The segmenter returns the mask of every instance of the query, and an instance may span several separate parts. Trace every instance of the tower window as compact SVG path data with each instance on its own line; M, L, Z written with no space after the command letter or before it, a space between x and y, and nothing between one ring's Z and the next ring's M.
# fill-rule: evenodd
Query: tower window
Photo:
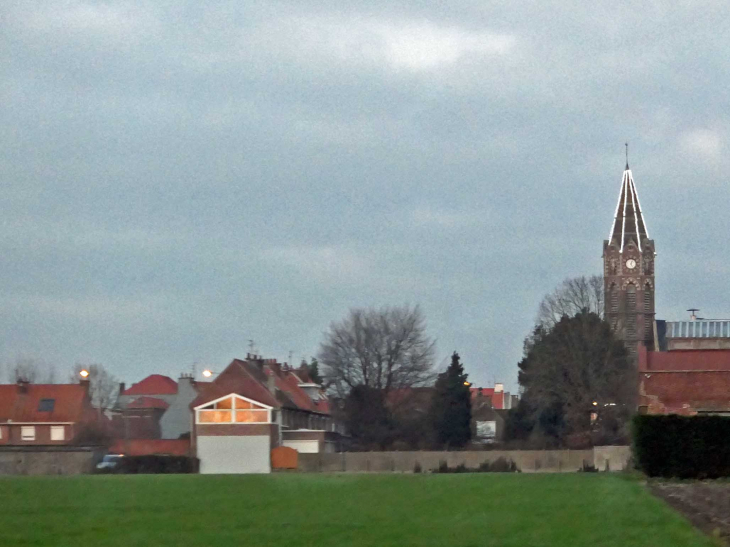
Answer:
M627 311L636 311L636 288L634 284L629 284L627 288Z
M616 285L612 284L609 290L609 310L614 313L618 312L618 293Z
M652 308L652 297L651 286L647 283L644 288L644 311L649 312L653 311Z
M636 309L636 286L630 283L627 287L626 306L626 310L628 313L626 317L626 332L628 340L635 340L637 335L637 317L635 313Z

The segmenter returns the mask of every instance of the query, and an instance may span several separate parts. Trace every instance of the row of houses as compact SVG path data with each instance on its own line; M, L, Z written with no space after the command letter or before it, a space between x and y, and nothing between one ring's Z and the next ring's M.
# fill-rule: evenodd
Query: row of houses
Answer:
M271 450L278 447L289 447L301 453L334 452L341 450L346 436L341 424L334 418L330 400L319 385L313 381L305 367L296 368L256 355L248 355L245 359L236 359L210 381L200 381L185 373L176 381L166 376L153 374L130 386L120 385L116 407L104 414L91 406L88 379L75 384L30 384L26 382L0 386L0 447L37 446L57 446L94 443L104 434L112 437L110 452L131 455L156 454L193 455L200 459L200 473L225 473L270 472ZM730 321L695 320L687 322L654 322L656 344L650 350L640 343L638 353L638 411L643 413L692 415L706 413L730 415ZM475 441L487 443L501 439L506 413L517 404L518 398L506 392L500 383L491 388L470 387ZM415 412L428 406L430 388L417 388L401 395L401 404Z
M341 423L333 417L331 403L321 386L312 380L306 367L293 368L276 360L250 354L244 359L235 359L210 381L200 381L185 373L176 381L164 375L153 374L130 386L120 384L116 407L103 414L91 407L88 380L83 379L77 384L29 384L25 382L0 386L0 446L45 446L92 443L105 434L112 438L110 452L128 455L164 454L175 455L193 455L200 459L200 473L270 472L270 452L277 447L289 447L300 453L323 453L341 451L346 436ZM491 388L471 388L476 432L480 442L492 442L500 437L506 410L516 403L516 397L505 392L500 383ZM423 397L418 398L409 393L407 399L429 401L431 388L421 388Z

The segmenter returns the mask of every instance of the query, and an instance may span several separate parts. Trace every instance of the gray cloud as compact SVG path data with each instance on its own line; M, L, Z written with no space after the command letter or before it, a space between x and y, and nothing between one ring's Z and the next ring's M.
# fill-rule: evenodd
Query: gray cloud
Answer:
M65 367L80 359L104 362L128 382L154 370L176 375L196 361L218 367L244 353L251 337L266 355L297 358L315 352L323 330L352 306L421 303L443 358L456 348L478 385L502 380L514 387L522 339L531 326L539 299L565 277L600 271L601 244L609 229L623 165L623 141L630 140L631 163L651 234L657 240L658 315L674 319L694 305L710 316L726 316L730 303L722 290L730 264L721 251L729 225L725 193L728 164L728 25L721 2L628 5L616 2L501 5L466 0L447 4L370 2L347 6L341 2L85 2L72 0L62 3L8 3L2 25L1 125L0 266L0 360L34 354Z

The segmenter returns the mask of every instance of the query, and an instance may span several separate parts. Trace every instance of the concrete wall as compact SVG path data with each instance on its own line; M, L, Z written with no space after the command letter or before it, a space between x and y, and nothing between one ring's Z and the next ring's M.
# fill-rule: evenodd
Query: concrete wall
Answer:
M435 451L373 452L346 452L334 454L325 453L315 454L299 454L299 470L303 472L413 472L417 462L424 473L437 469L443 460L450 468L462 464L469 468L477 468L484 462L493 462L501 457L509 461L514 461L521 472L575 472L587 465L593 465L603 472L607 467L612 471L627 469L630 457L630 448L626 446L609 446L585 450L521 451L474 451L452 452Z
M199 473L205 474L271 473L270 455L271 447L271 439L269 435L249 435L245 436L197 436L197 456L200 461Z
M95 464L102 459L104 451L93 448L77 447L5 447L0 449L0 475L69 475L89 473L93 471Z

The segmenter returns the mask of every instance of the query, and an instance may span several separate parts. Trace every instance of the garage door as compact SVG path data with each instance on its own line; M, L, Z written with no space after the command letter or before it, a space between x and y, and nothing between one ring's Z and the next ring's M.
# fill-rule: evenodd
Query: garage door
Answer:
M286 440L281 443L285 446L296 449L300 453L319 453L319 441L315 440Z
M269 473L271 469L270 460L270 436L197 436L197 454L200 461L200 474L207 474Z

